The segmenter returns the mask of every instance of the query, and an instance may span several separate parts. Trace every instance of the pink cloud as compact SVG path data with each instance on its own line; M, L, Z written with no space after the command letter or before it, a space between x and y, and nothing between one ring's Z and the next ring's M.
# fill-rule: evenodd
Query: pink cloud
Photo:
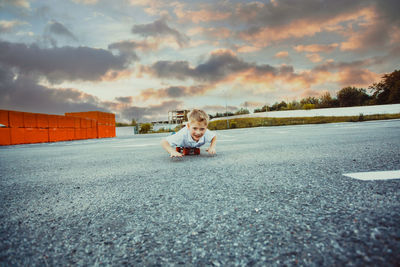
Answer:
M341 24L346 23L351 23L362 24L370 22L374 16L374 10L371 8L365 8L358 11L354 12L340 14L330 19L321 20L300 18L287 24L272 26L261 27L240 32L238 37L256 46L263 47L267 46L271 44L292 38L310 37L322 32L334 32L345 33L346 31Z
M201 22L206 22L223 20L226 19L231 16L231 12L221 12L213 10L211 6L206 7L196 11L184 9L184 6L181 4L176 6L174 10L175 14L180 20L185 21L190 21L197 24Z
M242 46L237 48L237 52L240 53L251 53L259 51L261 48L253 46L251 46L245 45L247 46Z
M298 45L294 47L295 50L299 52L308 52L312 53L327 52L331 52L336 49L339 45L340 44L334 43L333 44L323 45L319 44L305 45Z
M320 62L322 61L322 57L318 54L314 53L315 54L307 54L306 56L311 62L316 63Z
M289 55L288 51L281 51L275 54L276 59L277 58L287 58Z

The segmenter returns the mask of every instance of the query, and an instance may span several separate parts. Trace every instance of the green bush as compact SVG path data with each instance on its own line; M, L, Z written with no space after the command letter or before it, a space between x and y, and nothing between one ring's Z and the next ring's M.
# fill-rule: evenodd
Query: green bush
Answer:
M150 132L152 128L152 124L150 123L144 123L140 125L140 129L139 132L140 134L144 134Z
M229 124L230 128L235 129L233 128L237 128L237 122L233 120L228 122L230 123Z
M311 104L307 103L309 104L304 104L303 107L303 109L308 110L315 109L315 104Z

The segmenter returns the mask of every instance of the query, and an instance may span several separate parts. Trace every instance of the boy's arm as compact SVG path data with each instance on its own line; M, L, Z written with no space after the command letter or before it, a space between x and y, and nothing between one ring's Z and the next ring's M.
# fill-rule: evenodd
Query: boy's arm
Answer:
M161 146L170 154L170 157L182 157L182 154L178 152L172 147L169 144L167 140L163 139L161 142Z
M207 150L210 155L216 154L216 150L215 148L216 146L217 136L214 136L211 141L211 143L208 149Z

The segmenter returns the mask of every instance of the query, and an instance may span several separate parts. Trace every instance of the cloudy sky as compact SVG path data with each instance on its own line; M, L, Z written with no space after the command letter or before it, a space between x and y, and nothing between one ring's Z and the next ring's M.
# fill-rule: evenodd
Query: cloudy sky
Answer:
M346 85L365 88L381 79L382 75L400 68L400 0L269 0L261 1L227 0L215 1L129 0L0 0L0 108L33 112L59 114L82 111L99 110L117 113L117 122L130 121L133 117L140 121L166 120L168 110L180 108L203 108L210 114L224 112L226 107L231 111L244 107L250 110L279 101L289 101L309 96L317 96L328 91L333 95Z

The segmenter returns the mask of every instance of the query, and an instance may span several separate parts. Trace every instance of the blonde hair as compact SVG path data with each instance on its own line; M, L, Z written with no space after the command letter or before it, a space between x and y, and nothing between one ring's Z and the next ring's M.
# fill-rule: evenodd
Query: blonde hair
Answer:
M205 111L197 109L194 109L187 114L189 122L191 121L202 122L206 122L207 126L209 122L209 117L207 113Z

